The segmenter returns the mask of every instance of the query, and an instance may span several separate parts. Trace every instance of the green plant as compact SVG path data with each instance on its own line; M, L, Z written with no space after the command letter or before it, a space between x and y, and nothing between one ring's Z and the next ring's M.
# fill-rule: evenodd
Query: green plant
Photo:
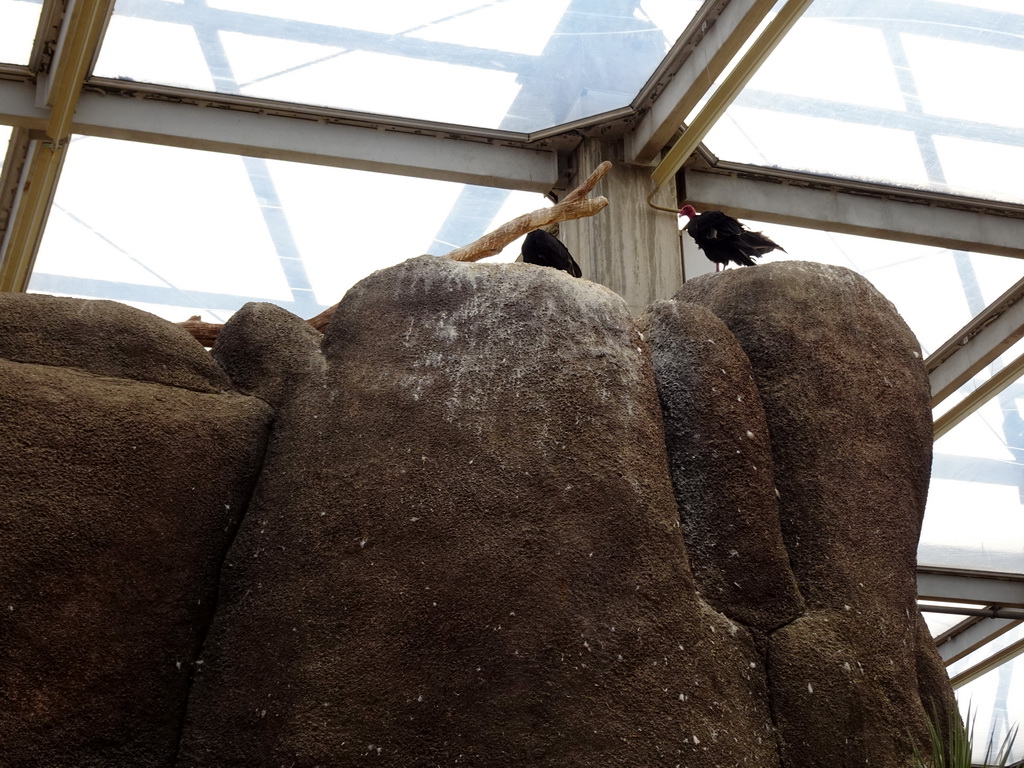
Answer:
M927 722L931 750L924 754L914 742L914 768L971 768L975 736L974 730L976 715L969 705L965 719L961 720L956 711L949 712L947 724L943 728L937 711L933 705L932 716ZM1019 727L1015 725L1006 735L997 749L993 753L994 743L991 736L981 765L994 768L1007 768L1013 744Z

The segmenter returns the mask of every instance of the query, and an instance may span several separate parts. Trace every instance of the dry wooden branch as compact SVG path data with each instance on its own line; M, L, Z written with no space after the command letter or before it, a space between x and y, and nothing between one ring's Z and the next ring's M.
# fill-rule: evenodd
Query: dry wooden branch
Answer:
M565 204L587 196L596 186L599 181L611 170L613 164L609 161L602 161L595 169L586 180L569 193L560 203Z
M586 197L613 166L609 161L600 164L583 183L566 195L564 199L550 208L536 210L518 217L485 235L473 243L450 252L445 258L465 262L472 262L498 254L506 246L521 236L533 230L549 226L553 223L592 216L607 206L608 202L604 197ZM206 346L212 346L220 331L221 325L202 322L197 315L186 321L178 324ZM306 322L319 331L324 332L337 308L335 304Z
M447 258L457 261L472 262L498 254L506 246L521 236L533 230L548 226L553 223L592 216L607 206L608 202L604 197L586 198L589 193L612 167L611 162L605 161L599 165L584 182L566 196L564 200L549 208L536 210L516 218L468 245L457 249L447 254Z
M176 323L181 327L192 335L198 341L207 347L212 347L224 325L220 324L202 322L200 315L191 316L187 321Z
M322 333L324 332L332 317L337 308L338 304L335 304L320 313L307 321L311 326Z
M506 246L528 232L548 226L552 223L592 216L608 205L608 201L602 197L577 200L567 203L560 203L550 208L536 210L518 217L487 234L470 244L450 252L446 257L452 260L464 262L473 262L499 254Z

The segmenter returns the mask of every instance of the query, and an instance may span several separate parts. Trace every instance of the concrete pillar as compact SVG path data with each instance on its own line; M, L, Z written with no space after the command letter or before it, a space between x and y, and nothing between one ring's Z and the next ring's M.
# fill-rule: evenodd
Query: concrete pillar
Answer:
M653 300L670 298L682 284L683 276L677 215L650 207L646 201L653 187L649 168L625 164L622 160L622 143L586 138L575 153L574 162L577 176L570 181L570 189L584 179L604 160L612 161L614 166L593 192L608 198L609 206L594 217L560 223L559 235L582 268L584 278L603 284L624 297L633 315L640 314ZM656 204L671 208L675 206L674 189L664 188L652 199Z

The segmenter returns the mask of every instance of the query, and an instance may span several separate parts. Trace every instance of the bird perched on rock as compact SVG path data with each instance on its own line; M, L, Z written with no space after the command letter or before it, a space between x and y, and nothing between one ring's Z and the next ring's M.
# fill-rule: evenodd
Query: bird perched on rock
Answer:
M527 234L522 247L522 255L524 263L550 267L565 271L578 278L582 276L582 272L566 247L559 239L543 230L538 229Z
M679 212L680 216L686 215L690 221L684 226L690 235L709 260L716 262L716 273L722 265L731 262L744 266L755 266L755 259L775 249L785 252L783 248L761 233L748 230L742 223L720 211L707 211L699 215L691 205L686 205Z

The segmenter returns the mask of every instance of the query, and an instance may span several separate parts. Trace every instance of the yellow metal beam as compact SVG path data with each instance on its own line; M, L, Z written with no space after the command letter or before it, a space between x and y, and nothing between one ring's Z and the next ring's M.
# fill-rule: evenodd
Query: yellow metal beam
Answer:
M33 137L17 186L13 208L0 247L0 291L26 291L56 188L82 87L95 59L108 20L113 9L114 0L70 0L64 15L48 77L37 73L37 86L43 90L44 100L50 110L43 136ZM44 13L39 35L50 34L50 15Z
M21 184L9 222L0 257L0 292L25 292L27 288L58 178L65 154L63 148L54 148L50 142L33 141L29 149Z
M51 66L51 77L47 103L52 109L46 132L55 143L64 143L70 134L72 121L85 79L89 73L96 57L101 40L114 4L113 0L70 0Z
M709 27L707 10L712 4L707 3L693 20L669 54L670 60L676 48L682 48L683 56L697 34L701 35L700 41L686 57L676 73L653 102L640 121L626 135L626 161L632 164L649 164L656 160L661 151L670 141L681 125L733 59L775 5L775 0L731 0L717 18L712 15Z
M657 189L673 176L696 149L711 128L723 114L749 80L803 13L813 0L788 0L741 59L689 125L651 175Z
M934 420L933 429L934 438L938 439L979 409L983 405L1016 381L1024 372L1024 353L1013 361L1003 368L943 414Z

